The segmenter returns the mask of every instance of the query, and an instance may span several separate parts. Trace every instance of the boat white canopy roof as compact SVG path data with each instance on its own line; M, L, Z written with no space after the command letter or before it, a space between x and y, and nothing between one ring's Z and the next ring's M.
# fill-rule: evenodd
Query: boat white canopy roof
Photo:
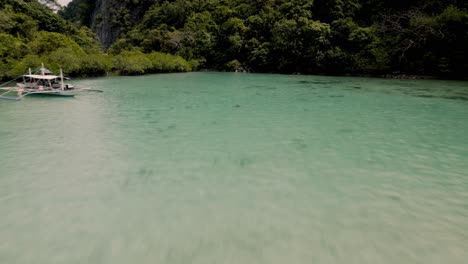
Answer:
M22 76L27 77L35 79L51 80L55 79L60 78L60 76L52 75L24 75Z

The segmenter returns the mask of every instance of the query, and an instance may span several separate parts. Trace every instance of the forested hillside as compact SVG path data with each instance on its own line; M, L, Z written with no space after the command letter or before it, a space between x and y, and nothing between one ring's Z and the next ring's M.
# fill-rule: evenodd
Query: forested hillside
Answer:
M110 54L159 51L178 55L203 67L218 69L244 69L261 72L345 74L403 74L434 75L446 77L460 77L468 75L468 1L456 0L176 0L169 1L154 0L75 0L60 14L66 19L91 28L95 31Z
M95 58L100 51L98 44L93 38L94 34L88 28L83 28L79 29L54 14L43 5L35 1L24 1L0 0L0 78L15 76L25 72L28 66L38 67L42 61L49 64L49 67L57 68L57 63L61 63L67 72L74 72L78 73L78 67L81 67L83 72L95 71L86 67L93 67L92 59L101 60L103 58ZM87 66L77 66L77 63L83 63Z
M152 72L185 71L200 68L224 70L246 70L256 72L305 73L328 74L369 74L373 75L396 74L430 75L448 78L466 78L468 74L468 1L454 0L289 0L173 0L169 1L155 0L73 0L58 16L37 0L0 0L0 79L13 77L43 62L54 70L61 66L69 74L77 76L98 75L111 71L123 74L140 74Z
M182 71L192 70L190 64L179 56L154 52L147 54L139 52L124 52L115 56L107 54L93 32L87 27L74 25L55 14L43 4L48 1L24 0L0 0L0 80L10 79L26 72L29 67L36 68L43 62L56 73L61 66L68 75L77 76L103 75L107 72L112 71L123 74L137 74L147 72Z

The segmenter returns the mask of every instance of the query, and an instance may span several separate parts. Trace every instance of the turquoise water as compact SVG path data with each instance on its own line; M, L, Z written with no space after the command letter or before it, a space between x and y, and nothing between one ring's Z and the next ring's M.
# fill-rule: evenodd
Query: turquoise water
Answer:
M28 97L20 102L0 101L0 263L309 263L466 263L468 254L468 83L449 81L408 81L361 78L216 73L189 73L123 77L115 77L79 80L74 82L105 91L83 93L71 99L39 97Z

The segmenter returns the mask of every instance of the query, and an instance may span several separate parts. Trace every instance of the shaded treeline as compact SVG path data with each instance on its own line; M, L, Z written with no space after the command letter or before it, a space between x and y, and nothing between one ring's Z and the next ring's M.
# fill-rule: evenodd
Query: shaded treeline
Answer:
M402 74L431 75L449 78L468 77L468 1L452 0L225 0L119 0L74 0L59 14L69 22L48 11L34 0L0 0L0 77L14 76L27 66L43 61L57 68L59 64L68 72L75 75L97 75L110 71L115 71L125 74L140 74L150 72L183 71L199 68L226 70L246 70L260 72L339 74Z
M119 29L119 37L112 41L108 51L113 55L128 50L138 50L146 53L157 51L179 55L188 60L196 61L204 67L218 69L246 69L262 72L291 72L337 74L383 74L392 73L462 77L468 75L467 49L468 45L468 1L456 0L176 0L169 1L155 0L98 1L75 0L60 14L70 20L94 28L102 27L102 17L113 17L109 22ZM98 9L106 4L107 10Z

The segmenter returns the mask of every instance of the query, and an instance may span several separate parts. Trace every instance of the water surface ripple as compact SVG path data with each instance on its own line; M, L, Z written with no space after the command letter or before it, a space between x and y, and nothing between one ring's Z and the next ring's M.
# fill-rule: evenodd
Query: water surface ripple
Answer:
M19 103L0 101L0 263L255 263L425 263L467 263L468 252L468 83L449 81L411 81L334 77L217 73L188 73L89 79L74 82L105 91L101 93L84 93L72 99L29 97Z

